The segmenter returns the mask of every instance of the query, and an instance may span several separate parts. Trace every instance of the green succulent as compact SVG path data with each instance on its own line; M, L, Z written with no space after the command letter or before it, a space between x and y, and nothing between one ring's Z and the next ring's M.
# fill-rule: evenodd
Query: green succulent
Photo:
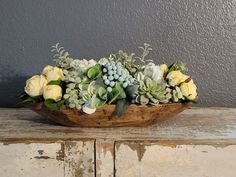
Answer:
M179 102L183 100L185 100L185 99L179 87L175 87L172 91L172 101L175 102Z
M165 83L158 83L154 81L149 78L144 79L146 80L140 81L140 83L138 95L136 98L136 102L142 104L152 104L154 105L160 103L165 103L169 102L169 101L166 95L167 93L166 87Z

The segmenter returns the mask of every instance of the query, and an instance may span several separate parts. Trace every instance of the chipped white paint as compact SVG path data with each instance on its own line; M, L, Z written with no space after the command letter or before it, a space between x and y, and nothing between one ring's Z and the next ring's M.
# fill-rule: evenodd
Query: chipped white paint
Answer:
M0 144L0 177L90 177L184 177L235 177L236 161L236 108L194 108L185 111L174 118L159 124L146 127L125 127L100 129L96 128L86 128L64 127L51 124L46 120L32 112L26 109L0 109L0 142L5 142ZM116 168L116 175L114 175L114 168ZM219 147L212 146L216 143Z
M96 177L113 177L114 175L114 142L112 141L101 140L97 140L96 143Z
M48 177L64 177L64 162L60 160L59 156L63 147L63 143L57 142L59 143L29 143L31 144L20 143L12 144L0 143L0 176L3 177Z
M66 141L65 144L65 177L94 177L95 172L94 167L94 141L88 141L84 142L78 141Z
M223 147L219 147L210 145L178 145L175 147L166 146L151 144L144 146L143 148L135 149L133 143L126 143L124 144L119 144L116 148L116 159L115 157L116 164L116 177L184 177L235 177L236 171L236 145L231 145Z
M45 142L37 143L0 143L0 176L3 177L53 177L94 177L95 172L94 167L94 141L68 141L64 142L47 143Z

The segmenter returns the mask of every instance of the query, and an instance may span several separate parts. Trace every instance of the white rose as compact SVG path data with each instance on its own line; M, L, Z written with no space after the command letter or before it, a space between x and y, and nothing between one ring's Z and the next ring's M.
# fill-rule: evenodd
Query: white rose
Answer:
M160 82L163 78L164 73L160 67L161 66L156 65L153 63L149 63L145 66L144 71L144 75L145 75L154 80L155 81Z
M39 96L43 94L43 88L47 85L48 81L47 80L44 76L40 75L36 75L34 76L33 76L29 79L26 81L26 86L24 88L25 92L30 96L32 97Z
M61 100L62 94L62 88L60 86L56 85L47 85L46 87L45 85L43 92L43 96L45 100L48 99L52 99L57 102L57 101Z
M63 70L57 67L49 66L50 65L46 66L43 70L42 74L45 75L48 81L57 80L61 80L64 75L63 74Z
M83 105L82 110L84 113L91 114L95 112L96 110L96 108L92 108L87 105Z

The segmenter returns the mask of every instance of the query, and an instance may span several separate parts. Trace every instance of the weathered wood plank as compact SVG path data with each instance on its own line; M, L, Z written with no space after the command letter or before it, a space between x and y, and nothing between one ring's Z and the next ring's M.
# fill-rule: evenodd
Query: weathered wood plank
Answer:
M5 177L40 177L45 176L56 177L64 177L64 166L63 155L64 157L63 150L63 142L57 142L55 143L43 143L45 144L39 143L18 143L14 144L8 143L0 143L0 176Z
M215 144L207 145L208 144L202 145L190 145L192 144L184 145L175 145L172 143L168 145L168 143L163 144L157 143L148 143L122 142L120 143L116 143L116 155L115 159L116 173L116 177L161 177L207 177L235 177L236 161L236 145L223 146Z
M97 140L96 143L96 177L113 177L114 175L114 141L102 140Z
M88 141L66 141L47 143L48 142L35 143L33 142L29 143L27 142L15 143L4 142L0 143L0 176L9 177L39 177L43 176L58 177L94 177L95 173L94 164L94 140Z
M66 141L65 144L65 177L93 177L95 176L94 161L94 141L87 141L83 142L79 141Z
M185 140L206 140L204 139L213 140L236 140L236 108L193 108L183 112L174 118L161 123L160 124L141 128L140 127L106 128L77 128L65 127L53 124L35 113L26 109L0 109L0 141L19 140L47 140L54 139L52 140L71 139L104 139L127 140Z

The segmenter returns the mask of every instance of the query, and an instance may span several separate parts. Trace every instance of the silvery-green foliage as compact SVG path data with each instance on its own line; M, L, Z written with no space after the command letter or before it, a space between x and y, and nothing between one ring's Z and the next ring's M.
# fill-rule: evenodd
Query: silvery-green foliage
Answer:
M84 103L84 101L83 100L79 98L78 93L79 90L78 89L76 86L76 84L72 83L68 84L67 83L67 87L65 92L66 92L63 97L66 101L67 105L71 108L75 108L79 110L80 110L82 106Z
M52 46L52 48L51 52L53 52L56 54L53 57L57 67L59 67L63 69L68 69L70 68L70 64L73 60L73 59L69 57L69 53L64 50L64 48L59 46L59 43L58 43L54 46Z
M140 55L135 55L135 53L133 53L129 54L121 50L118 51L118 53L114 54L115 59L120 62L121 62L124 67L133 75L137 72L141 70L141 68L147 64L148 62L152 62L153 61L147 58L147 57L152 49L150 45L146 43L145 42L143 47L139 47L142 51Z
M77 84L81 83L82 79L82 77L81 73L76 71L77 70L66 70L64 69L63 71L64 75L62 79L64 82L69 83L73 83Z
M138 96L136 98L136 102L142 104L150 104L154 105L160 103L165 103L169 101L166 96L167 92L166 88L166 84L164 83L158 83L147 77L145 80L139 82L140 85L139 88Z

